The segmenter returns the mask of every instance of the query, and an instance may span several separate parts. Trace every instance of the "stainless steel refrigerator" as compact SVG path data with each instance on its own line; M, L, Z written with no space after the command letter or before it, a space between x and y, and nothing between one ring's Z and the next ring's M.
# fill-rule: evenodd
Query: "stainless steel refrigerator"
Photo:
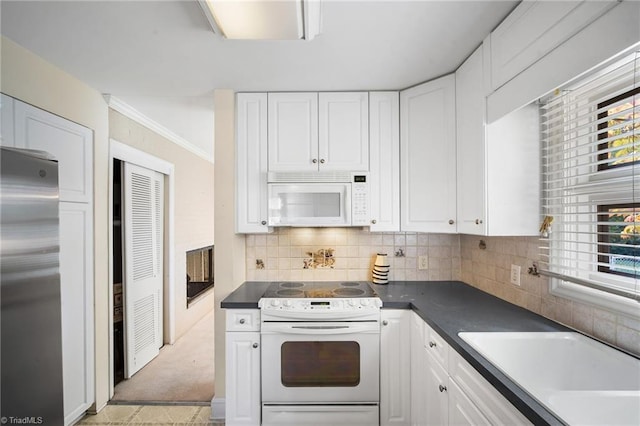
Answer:
M61 293L59 269L58 167L57 162L45 152L0 148L0 303L1 351L0 415L4 424L33 423L58 426L64 425L61 320Z

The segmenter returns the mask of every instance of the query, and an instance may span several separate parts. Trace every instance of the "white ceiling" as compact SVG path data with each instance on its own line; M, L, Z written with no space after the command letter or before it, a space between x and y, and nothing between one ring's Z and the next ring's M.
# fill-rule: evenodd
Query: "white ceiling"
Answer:
M212 33L200 7L195 1L12 1L2 0L0 7L2 34L102 92L114 95L212 156L213 152L213 90L222 88L240 91L282 91L377 90L402 89L454 71L519 1L381 1L369 0L351 1L323 0L323 32L312 41L265 41L223 40Z

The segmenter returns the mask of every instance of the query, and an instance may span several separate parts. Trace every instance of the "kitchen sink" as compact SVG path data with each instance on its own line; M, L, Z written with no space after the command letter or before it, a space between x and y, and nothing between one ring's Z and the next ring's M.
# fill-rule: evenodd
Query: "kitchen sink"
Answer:
M640 360L578 333L570 332L460 332L459 336L473 348L547 408L569 424L640 425Z

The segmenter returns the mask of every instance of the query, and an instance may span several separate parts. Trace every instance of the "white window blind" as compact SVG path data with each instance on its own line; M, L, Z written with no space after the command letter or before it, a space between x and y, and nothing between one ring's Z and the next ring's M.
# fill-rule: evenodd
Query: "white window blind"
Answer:
M552 277L552 285L568 284L602 292L638 302L640 297L640 53L635 52L612 66L557 93L542 106L541 117L542 143L542 202L543 214L553 221L548 229L541 228L541 272Z

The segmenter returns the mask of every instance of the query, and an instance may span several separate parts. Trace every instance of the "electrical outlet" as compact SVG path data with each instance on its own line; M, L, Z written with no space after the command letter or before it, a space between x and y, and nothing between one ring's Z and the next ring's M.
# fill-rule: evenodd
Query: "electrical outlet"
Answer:
M428 256L426 255L422 255L420 256L419 257L419 262L418 269L421 270L427 270L428 268Z
M518 265L513 265L512 263L511 267L510 282L515 285L520 286L520 279L521 267Z

